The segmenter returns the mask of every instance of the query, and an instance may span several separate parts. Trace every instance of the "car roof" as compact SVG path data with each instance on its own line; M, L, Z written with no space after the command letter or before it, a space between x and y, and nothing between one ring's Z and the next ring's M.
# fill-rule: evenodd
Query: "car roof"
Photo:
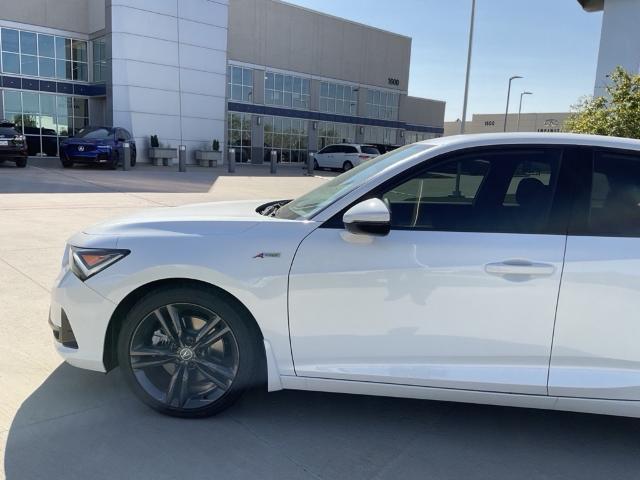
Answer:
M435 138L417 142L421 144L460 149L469 147L527 144L570 145L583 146L590 146L640 150L640 140L627 138L593 135L562 133L552 132L554 133L496 133L459 135Z

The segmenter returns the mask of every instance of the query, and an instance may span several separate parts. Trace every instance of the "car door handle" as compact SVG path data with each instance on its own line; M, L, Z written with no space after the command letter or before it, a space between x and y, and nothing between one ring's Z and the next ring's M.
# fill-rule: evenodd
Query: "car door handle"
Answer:
M554 265L545 263L538 263L525 260L505 260L507 261L485 264L485 272L489 274L501 276L511 275L536 276L547 276L552 275L555 271Z

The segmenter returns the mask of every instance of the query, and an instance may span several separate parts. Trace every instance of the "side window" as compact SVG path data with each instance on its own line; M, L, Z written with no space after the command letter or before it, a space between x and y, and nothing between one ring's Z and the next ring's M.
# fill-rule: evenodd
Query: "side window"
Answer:
M468 229L472 216L472 207L477 194L490 169L490 162L482 159L467 158L463 159L448 161L428 169L386 192L381 198L390 206L393 227L444 230Z
M334 146L331 145L324 148L318 153L323 154L335 153L335 146Z
M356 147L352 146L344 146L344 153L352 154L354 153L358 153L358 151Z
M640 154L634 155L609 152L596 152L594 159L590 201L590 209L588 221L588 233L593 235L614 236L640 236Z
M543 233L546 229L551 208L562 155L561 150L504 149L460 156L426 168L409 179L387 190L381 197L390 207L393 227L401 229L413 228L423 230L523 233Z

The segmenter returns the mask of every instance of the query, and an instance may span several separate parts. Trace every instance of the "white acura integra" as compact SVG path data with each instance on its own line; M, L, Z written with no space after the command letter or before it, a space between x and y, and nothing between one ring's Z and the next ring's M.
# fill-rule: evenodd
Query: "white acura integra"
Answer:
M248 386L267 380L268 390L303 389L472 402L640 416L640 141L559 134L513 134L440 138L407 146L365 163L293 201L213 203L154 210L89 228L70 239L53 293L50 320L59 353L74 366L105 372L119 365L135 393L153 408L171 415L196 417L213 414L230 405Z

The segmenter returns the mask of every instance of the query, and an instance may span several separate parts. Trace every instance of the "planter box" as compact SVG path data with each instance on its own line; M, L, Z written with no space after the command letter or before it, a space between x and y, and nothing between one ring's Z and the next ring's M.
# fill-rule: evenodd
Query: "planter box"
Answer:
M216 167L221 160L221 152L217 151L207 150L195 150L195 157L201 167Z
M154 165L158 166L162 165L169 166L171 161L173 164L172 160L177 158L177 149L173 148L155 147L149 147L148 154L149 158L153 160Z

